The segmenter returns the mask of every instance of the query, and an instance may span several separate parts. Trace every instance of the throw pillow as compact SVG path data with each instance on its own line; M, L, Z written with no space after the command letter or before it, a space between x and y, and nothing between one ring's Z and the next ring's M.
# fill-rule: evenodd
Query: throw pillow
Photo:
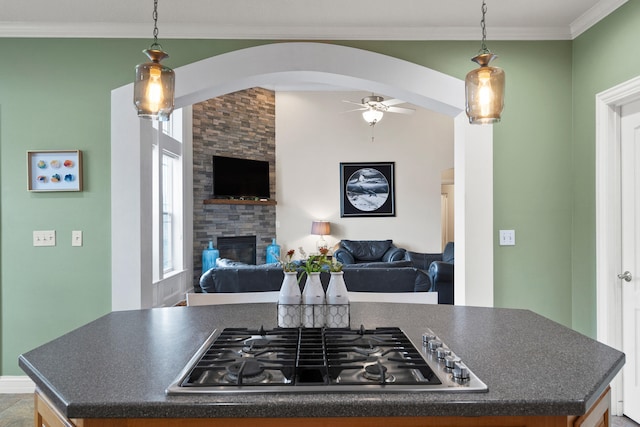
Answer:
M218 258L216 261L216 267L220 268L231 267L235 267L245 266L249 265L247 264L229 259L223 258Z

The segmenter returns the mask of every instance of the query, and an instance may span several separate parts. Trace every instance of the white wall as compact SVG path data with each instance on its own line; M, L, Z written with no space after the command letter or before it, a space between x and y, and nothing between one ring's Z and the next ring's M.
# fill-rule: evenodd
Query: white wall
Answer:
M346 100L358 101L371 93L364 92L276 92L277 238L284 250L302 246L308 252L314 251L317 237L310 235L311 222L315 219L331 221L331 235L324 238L331 246L341 239L393 239L398 246L421 252L441 252L440 189L441 171L454 167L454 154L453 119L445 115L419 108L411 115L387 113L373 131L357 112L344 112L358 107L342 102ZM395 161L396 217L340 218L340 162L364 162Z

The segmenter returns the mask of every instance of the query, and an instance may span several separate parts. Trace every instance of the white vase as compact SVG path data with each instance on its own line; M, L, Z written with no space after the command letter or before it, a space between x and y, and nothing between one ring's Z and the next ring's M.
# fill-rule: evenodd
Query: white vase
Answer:
M349 300L347 288L344 279L342 270L339 272L332 272L326 294L326 326L330 328L344 328L349 327Z
M281 287L278 299L278 326L285 328L296 328L300 326L301 320L300 308L301 298L301 294L297 279L297 272L284 272L284 278Z
M324 316L325 294L320 279L320 272L314 273L313 272L308 274L302 296L303 303L302 324L305 327L319 328L324 326Z

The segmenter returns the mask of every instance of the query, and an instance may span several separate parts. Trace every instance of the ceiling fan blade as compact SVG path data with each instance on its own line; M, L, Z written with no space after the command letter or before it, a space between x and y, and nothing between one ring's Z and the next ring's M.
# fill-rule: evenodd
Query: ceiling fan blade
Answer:
M362 103L358 102L355 102L347 100L343 100L342 102L343 102L364 107Z
M344 111L342 111L342 113L346 113L360 111L364 111L368 109L366 108L357 108L359 109L355 109Z
M398 99L388 99L390 100L386 100L382 101L382 103L388 106L391 106L399 104L405 103L405 101Z
M413 109L397 107L389 107L387 111L390 112L395 113L408 114L412 114L416 111Z

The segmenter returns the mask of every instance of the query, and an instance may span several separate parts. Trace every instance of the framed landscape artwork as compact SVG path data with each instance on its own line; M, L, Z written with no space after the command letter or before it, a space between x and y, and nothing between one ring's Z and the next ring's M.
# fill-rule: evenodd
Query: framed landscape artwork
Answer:
M57 151L27 151L28 187L28 191L39 192L68 191L82 191L82 152L79 150L61 150Z
M340 163L341 201L341 217L372 217L395 216L394 166L394 162L364 162L360 163Z

